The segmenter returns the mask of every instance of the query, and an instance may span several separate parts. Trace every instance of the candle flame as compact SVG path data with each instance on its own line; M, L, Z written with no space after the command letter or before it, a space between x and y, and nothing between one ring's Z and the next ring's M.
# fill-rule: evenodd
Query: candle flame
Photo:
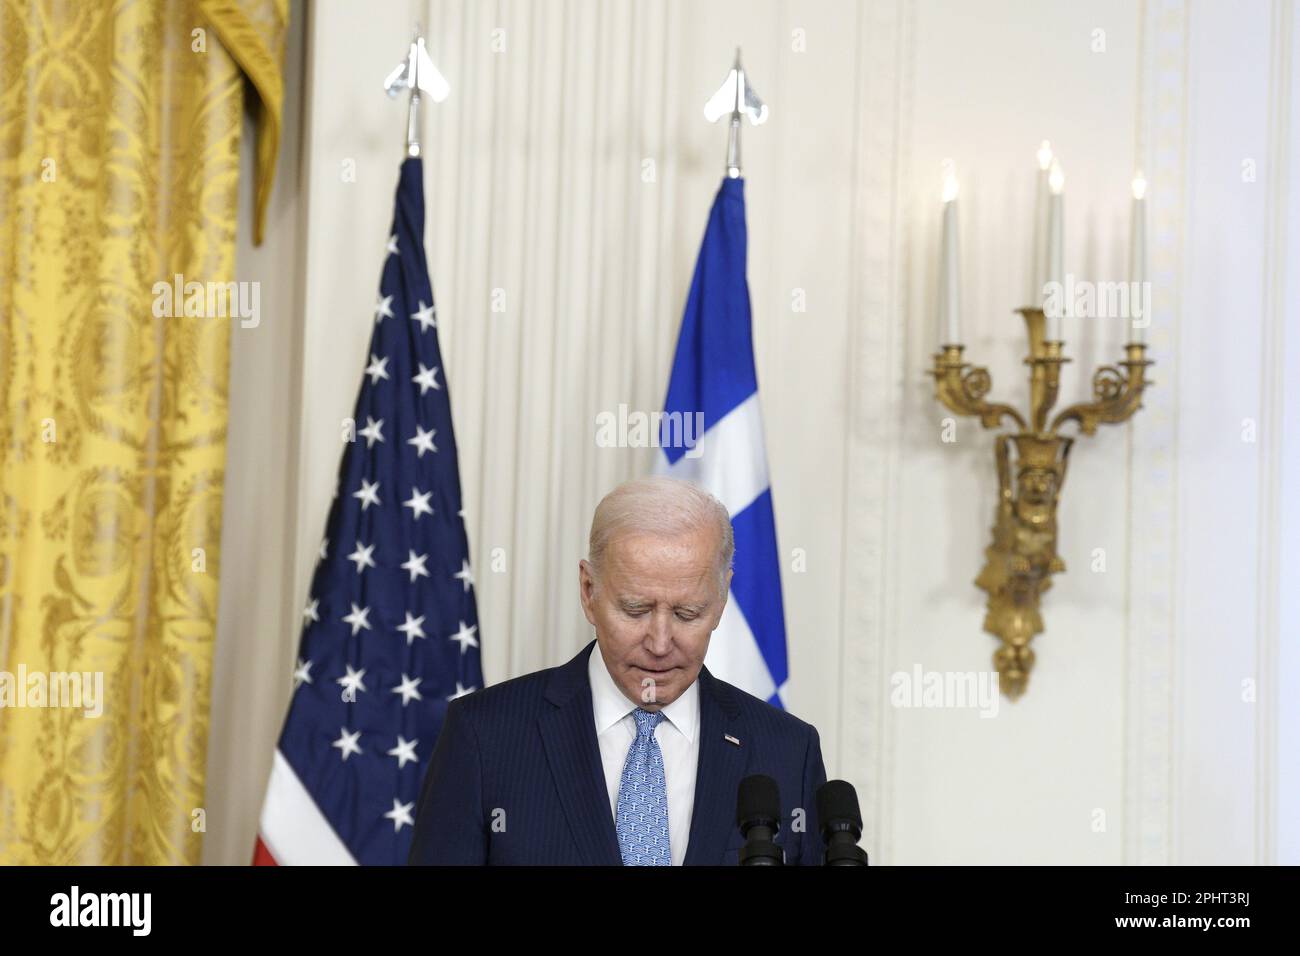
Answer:
M946 203L957 199L958 187L955 171L954 161L950 158L945 158L941 163L943 179L942 201Z
M1053 194L1059 194L1062 192L1065 178L1059 161L1053 160L1051 166L1051 171L1049 175L1049 185Z
M1053 152L1049 141L1043 139L1037 152L1037 158L1041 169L1045 171L1052 165L1053 157Z
M1132 183L1132 188L1134 199L1141 200L1144 198L1147 186L1147 182L1140 170L1136 173Z

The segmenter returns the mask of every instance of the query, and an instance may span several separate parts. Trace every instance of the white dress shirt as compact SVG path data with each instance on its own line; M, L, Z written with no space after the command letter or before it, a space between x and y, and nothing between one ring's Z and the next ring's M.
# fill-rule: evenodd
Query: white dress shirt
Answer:
M680 867L685 858L692 817L698 764L700 727L699 686L697 680L675 700L661 709L665 717L654 732L664 760L671 864ZM588 671L592 694L595 727L613 819L617 822L617 802L622 773L629 750L636 737L636 723L632 713L639 705L625 696L610 675L598 643L590 653Z

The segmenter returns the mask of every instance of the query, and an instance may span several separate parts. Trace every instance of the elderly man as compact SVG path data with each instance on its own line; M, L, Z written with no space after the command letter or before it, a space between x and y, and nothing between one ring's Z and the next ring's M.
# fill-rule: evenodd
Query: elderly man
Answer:
M819 864L824 848L816 826L815 793L826 777L816 728L714 677L703 665L711 636L721 617L730 587L733 533L723 504L694 484L666 477L628 481L602 499L592 520L588 559L579 562L580 601L597 637L568 663L487 688L452 702L423 785L410 860L414 864L734 865L744 841L736 823L737 785L749 774L767 774L778 783L784 819L778 839L788 863Z

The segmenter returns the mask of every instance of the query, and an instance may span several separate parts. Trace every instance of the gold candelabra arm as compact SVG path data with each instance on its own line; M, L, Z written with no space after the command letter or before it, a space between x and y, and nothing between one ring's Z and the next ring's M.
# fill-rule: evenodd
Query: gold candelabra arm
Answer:
M943 345L935 357L935 365L931 373L936 381L936 397L948 408L959 415L979 417L984 428L996 428L1004 417L1012 419L1023 430L1026 424L1020 413L1009 405L985 402L985 398L991 389L991 378L986 368L973 366L962 360L964 346L960 345Z
M1058 397L1061 366L1070 360L1063 357L1061 340L1047 340L1045 312L1040 308L1026 307L1018 310L1025 322L1029 344L1029 353L1025 360L1031 371L1030 380L1030 420L1033 432L1044 432L1047 418Z
M1058 396L1061 365L1070 360L1061 355L1061 341L1043 343L1039 352L1024 360L1031 368L1030 391L1031 419L1034 432L1044 432L1048 415L1055 404Z
M1071 420L1077 421L1082 432L1088 435L1094 434L1099 424L1124 422L1141 407L1141 396L1145 387L1154 383L1146 379L1145 370L1152 362L1145 359L1145 345L1131 342L1126 348L1126 359L1113 366L1104 366L1097 369L1093 377L1093 401L1067 407L1054 418L1050 429L1054 433L1065 423Z

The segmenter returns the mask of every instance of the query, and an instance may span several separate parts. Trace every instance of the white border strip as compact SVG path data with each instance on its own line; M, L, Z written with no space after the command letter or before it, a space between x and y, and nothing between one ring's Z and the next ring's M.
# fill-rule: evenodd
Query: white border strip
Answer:
M260 823L259 836L277 863L282 866L310 865L327 866L355 866L357 863L277 747Z
M733 518L745 510L769 485L762 421L758 395L757 390L710 428L700 438L696 446L669 466L665 456L658 456L656 463L656 473L691 481L703 487L720 500Z

